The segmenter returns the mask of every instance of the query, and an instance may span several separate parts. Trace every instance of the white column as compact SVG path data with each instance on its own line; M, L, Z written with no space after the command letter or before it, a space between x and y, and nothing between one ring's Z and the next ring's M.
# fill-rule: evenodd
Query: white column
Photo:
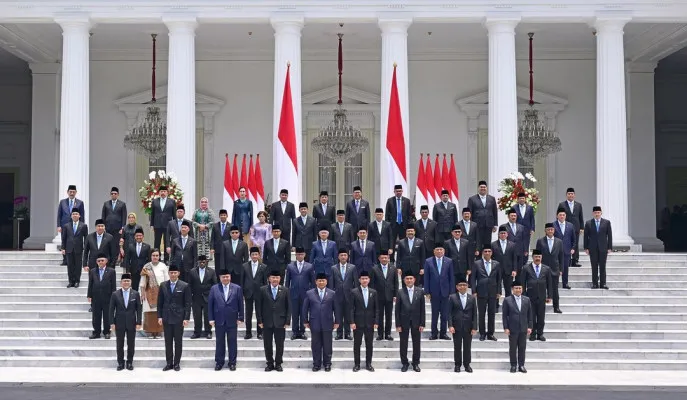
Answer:
M52 242L56 231L56 213L58 201L58 193L66 193L66 188L59 190L58 186L58 170L59 154L55 151L59 146L58 129L60 124L59 119L61 64L55 63L47 64L29 64L32 74L31 168L31 175L30 208L32 215L30 222L30 228L31 236L24 241L23 249L44 249L46 244Z
M163 20L169 31L168 89L167 106L167 148L166 171L176 174L180 187L184 194L183 203L190 207L196 207L196 122L195 99L195 30L197 26L196 18L173 18Z
M271 24L275 32L274 79L274 88L272 174L272 193L273 199L277 198L281 189L287 189L290 196L296 203L302 199L304 191L303 146L301 84L301 32L304 25L304 19L296 17L272 18ZM293 163L280 143L278 137L287 68L290 64L290 84L296 141L297 159L296 166L297 172L290 167Z
M498 182L504 178L510 173L518 170L518 140L517 91L515 45L515 28L520 19L487 19L485 24L488 30L489 56L488 65L488 158L489 190L496 198L500 197L501 193L497 192ZM506 219L505 213L499 212L498 223L504 223Z
M626 112L623 27L630 20L626 18L607 18L595 20L597 44L597 108L596 117L597 205L601 206L605 217L611 221L613 228L613 246L627 246L634 243L628 232L628 186Z
M404 196L411 197L409 187L414 187L409 173L410 167L409 101L408 94L408 56L407 31L412 22L412 19L379 19L378 24L381 30L382 37L381 84L381 113L380 124L381 142L379 147L380 155L380 184L378 200L378 206L383 207L387 199L394 195L393 188L395 184L404 184ZM406 174L407 182L395 182L394 177L390 175L387 165L389 156L386 147L386 140L391 89L394 67L396 63L396 72L397 84L405 144Z

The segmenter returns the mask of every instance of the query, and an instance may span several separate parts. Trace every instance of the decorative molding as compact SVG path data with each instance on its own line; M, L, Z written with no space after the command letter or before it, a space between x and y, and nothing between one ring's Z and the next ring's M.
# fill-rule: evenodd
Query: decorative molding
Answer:
M126 104L137 104L137 105L149 103L152 97L152 90L147 90L122 98L115 100L114 104L119 106ZM220 106L220 108L226 103L221 99L198 93L195 93L196 105L207 104ZM156 98L158 104L166 104L167 94L168 88L166 84L162 86L156 87Z
M368 92L348 86L343 85L342 90L342 96L347 99L351 100L358 103L367 104L381 104L381 97L377 94ZM338 86L334 85L302 96L302 103L305 105L311 105L323 103L329 100L336 100L338 97ZM347 106L346 101L343 106Z
M484 91L477 94L463 98L456 99L455 103L461 111L474 118L478 115L485 114L488 109L488 91ZM533 93L533 98L535 102L534 108L547 113L552 112L556 113L563 110L567 106L568 102L566 99L535 90ZM517 86L517 98L523 102L518 105L519 111L523 111L529 107L526 102L529 100L529 88L522 86Z

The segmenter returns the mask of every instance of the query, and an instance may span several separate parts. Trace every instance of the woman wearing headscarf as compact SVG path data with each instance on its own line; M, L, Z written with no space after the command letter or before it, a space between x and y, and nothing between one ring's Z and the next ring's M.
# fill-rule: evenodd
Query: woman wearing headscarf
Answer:
M209 202L207 197L202 197L200 200L200 207L196 209L192 217L192 221L194 233L194 237L197 241L198 255L204 255L209 261L211 258L210 250L211 238L211 228L216 219L213 210L209 208Z
M147 263L142 269L139 290L143 304L143 331L154 338L162 335L163 327L158 324L157 307L158 297L160 284L168 280L168 268L166 264L160 261L160 249L153 249L151 252L151 262Z
M142 229L141 225L137 224L137 215L133 212L129 212L127 216L127 223L123 229L121 238L119 242L120 251L120 259L124 260L125 250L130 246L128 245L135 243L135 233L137 229Z

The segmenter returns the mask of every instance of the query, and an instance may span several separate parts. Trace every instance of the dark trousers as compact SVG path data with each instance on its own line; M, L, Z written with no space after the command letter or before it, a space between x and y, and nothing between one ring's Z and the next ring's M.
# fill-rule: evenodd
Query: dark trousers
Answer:
M100 301L93 297L91 305L92 317L93 333L97 335L101 335L101 331L105 334L110 334L111 330L111 326L109 310L109 297L107 301ZM101 321L103 325L101 330Z
M448 317L448 309L449 301L448 297L438 296L431 296L430 300L431 304L432 321L431 324L431 332L432 336L438 336L436 334L445 335L447 331ZM439 319L441 324L438 326Z
M447 240L451 239L452 237L450 230L449 232L436 232L436 243L442 243L442 244ZM432 251L427 253L428 254L433 254L433 248Z
M457 329L453 335L454 355L454 365L460 367L462 362L462 366L466 367L470 365L471 361L471 348L472 338L471 329L461 331L460 333Z
M580 263L579 262L579 246L581 234L580 233L580 228L573 228L575 229L575 233L576 239L573 247L576 251L575 252L571 257L572 263L572 265Z
M237 327L228 327L221 325L215 325L216 337L216 343L215 360L216 364L223 364L228 347L229 350L229 356L228 365L235 365L237 360Z
M353 332L354 344L354 365L359 366L360 364L360 350L363 338L364 337L366 349L366 365L371 365L372 361L373 349L373 341L374 327L369 327L367 328L358 328Z
M138 291L141 279L141 271L136 267L132 267L132 271L130 271L132 278L132 285L131 287Z
M209 323L208 310L208 306L207 302L194 302L192 305L192 309L194 321L194 334L200 335L203 328L206 335L211 333L212 329Z
M477 233L478 239L479 244L480 242L482 247L486 244L490 244L492 241L492 231L493 227L478 227ZM481 250L480 248L480 252L481 254Z
M530 297L533 315L533 329L532 334L543 335L544 331L545 321L545 315L546 303L545 299L534 299Z
M163 326L164 332L166 363L168 365L178 365L180 362L182 354L183 342L182 343L184 328L183 323L175 324L165 324Z
M407 355L408 345L408 341L410 335L412 338L412 348L413 352L412 361L412 365L419 365L420 361L421 350L420 345L420 340L421 334L418 327L412 327L408 328L403 328L399 334L400 340L400 358L403 365L405 366L409 365Z
M390 227L392 231L392 248L395 247L396 242L406 237L405 232L405 228L403 224L399 224L395 221L390 223Z
M154 242L153 249L160 249L161 244L164 242L165 249L162 250L162 255L166 264L169 259L169 255L166 251L166 247L171 247L170 239L167 237L166 228L154 228ZM163 238L164 235L164 240Z
M245 302L245 320L246 334L252 334L252 320L255 303L255 300L252 298L244 298ZM257 326L257 334L260 335L263 333L263 329Z
M263 328L263 338L264 350L266 358L266 362L268 366L281 365L283 361L283 357L285 337L285 328ZM276 347L276 357L273 358L273 344L272 346L273 337Z
M513 279L512 275L504 273L502 279L505 297L508 297L512 295L512 291Z
M511 331L509 337L509 348L510 364L512 367L521 366L521 367L525 365L525 360L527 337L527 332L517 332Z
M349 314L350 312L350 304L345 298L341 300L334 300L339 302L341 315L341 323L338 328L336 332L338 337L343 335L350 336L351 331L350 328L350 323L351 323Z
M477 297L479 320L479 331L480 335L493 335L495 330L495 316L497 300L494 295L494 297ZM487 316L487 325L485 329L485 316Z
M566 254L568 255L564 255L564 261L562 279L562 285L567 287L568 283L569 271L569 267L571 262L571 258L570 254Z
M559 301L559 290L560 272L552 272L552 301L554 310L560 308Z
M124 364L124 346L125 336L126 334L127 352L127 356L126 361L132 364L133 360L135 351L135 343L136 329L120 329L116 327L115 331L116 335L116 343L117 361L119 365Z
M602 252L596 249L590 249L589 252L590 261L592 269L592 281L594 285L599 285L603 286L606 285L606 268L607 252Z
M80 283L82 263L82 253L72 252L70 253L66 253L66 258L68 277L69 283L72 284Z
M120 229L115 229L117 230L107 230L105 231L113 236L113 243L118 250L120 245L119 245L122 235L119 233ZM119 253L119 249L117 253L118 255Z
M310 262L310 255L312 248L304 248L305 252L305 256L304 261L306 262Z
M378 336L390 336L391 332L392 325L393 305L393 301L387 301L380 296L379 295L378 308Z
M291 297L292 311L292 334L296 335L300 335L305 334L305 330L304 321L301 314L301 308L303 304L303 298L297 297Z
M313 367L331 366L331 362L333 349L332 337L333 331L329 329L325 331L321 330L319 331L311 331L312 338L311 345L311 349L313 356Z

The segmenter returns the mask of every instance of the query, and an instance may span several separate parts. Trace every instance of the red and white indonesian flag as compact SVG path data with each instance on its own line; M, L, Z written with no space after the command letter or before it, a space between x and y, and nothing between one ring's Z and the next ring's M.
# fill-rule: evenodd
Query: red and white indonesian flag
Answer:
M264 183L263 181L259 153L256 157L255 173L256 193L256 201L257 207L255 210L256 215L260 211L265 209L265 198Z
M459 203L459 189L456 171L454 157L451 153L451 161L450 172L449 172L451 188L450 190L451 196L451 201L455 203L459 213L462 215L461 209Z
M298 151L296 137L295 124L290 81L290 65L288 65L284 85L284 89L277 137L278 141L275 145L275 158L272 162L276 163L275 173L276 187L288 190L291 195L300 193L298 181L299 174L298 167Z
M233 179L228 154L225 154L225 167L224 178L223 197L222 208L227 210L229 213L230 218L233 208L233 202L234 200L232 183Z
M438 153L435 158L434 171L434 177L435 199L435 203L441 203L441 193L443 189L443 183L442 174L440 166L440 158Z
M250 157L249 166L247 191L248 197L251 202L253 206L253 215L254 223L258 221L257 217L257 213L260 211L257 207L257 200L256 202L257 194L257 187L255 179L254 163L253 159L253 155L251 153Z
M426 198L429 210L430 217L432 216L434 204L435 204L436 190L434 186L434 175L433 175L431 162L429 153L427 155L425 167L425 179L427 191L427 198Z
M425 174L423 160L423 156L421 153L420 157L415 194L415 211L416 219L421 219L420 210L421 206L427 204L427 186L425 180Z
M394 65L390 96L388 120L386 136L386 148L387 152L386 156L387 160L389 193L393 193L393 186L399 184L401 184L406 194L408 185L407 174L406 145L404 135L400 103L397 84L396 65Z

